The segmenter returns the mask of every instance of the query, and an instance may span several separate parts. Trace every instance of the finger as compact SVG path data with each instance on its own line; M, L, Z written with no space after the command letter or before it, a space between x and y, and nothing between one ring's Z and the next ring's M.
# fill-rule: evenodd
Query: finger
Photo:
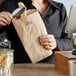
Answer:
M40 39L40 43L42 43L46 42L50 43L54 41L53 39Z
M44 48L48 50L52 50L50 46L44 46Z
M12 14L8 12L9 13L7 13L9 18L12 19L13 18Z
M5 26L7 24L5 23L1 21L0 20L0 24L1 26Z
M10 13L7 13L7 17L8 15L7 19L9 23L10 23L13 17L12 16Z
M48 50L52 50L56 48L55 44L54 46L43 46L44 48Z
M53 41L54 37L53 35L42 35L44 36L40 36L40 42L45 42L43 41L49 42Z
M42 46L45 46L56 47L56 43L52 43L54 42L50 43L41 43Z
M57 44L55 43L50 43L50 45L49 45L52 50L56 48Z
M51 44L52 43L44 42L39 43L43 46L50 46Z
M8 22L4 17L0 17L0 22L5 23L3 24L8 24Z
M43 39L52 38L55 36L51 35L43 35L39 37L41 38L39 39L45 38Z
M2 12L2 14L0 15L5 16L3 15L8 16L8 18L12 19L13 18L11 13L7 12Z
M55 39L54 39L48 38L50 39L41 39L39 40L41 44L42 43L49 43L47 44L51 43L54 43L55 41Z
M45 43L41 43L42 46L45 47L47 46L52 49L55 49L57 45L56 42L47 43L49 42Z

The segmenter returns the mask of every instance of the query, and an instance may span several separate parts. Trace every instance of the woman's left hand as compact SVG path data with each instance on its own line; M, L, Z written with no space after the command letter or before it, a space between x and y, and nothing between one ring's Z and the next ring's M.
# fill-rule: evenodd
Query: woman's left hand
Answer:
M43 35L39 37L39 41L42 46L46 49L48 50L52 50L56 48L57 46L56 41L54 37L55 36L50 34L48 35Z

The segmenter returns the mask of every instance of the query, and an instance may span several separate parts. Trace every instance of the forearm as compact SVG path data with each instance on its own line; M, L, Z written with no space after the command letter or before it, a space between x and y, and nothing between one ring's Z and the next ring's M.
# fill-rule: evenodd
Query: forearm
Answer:
M67 51L72 50L72 46L71 39L56 39L57 45L58 50Z

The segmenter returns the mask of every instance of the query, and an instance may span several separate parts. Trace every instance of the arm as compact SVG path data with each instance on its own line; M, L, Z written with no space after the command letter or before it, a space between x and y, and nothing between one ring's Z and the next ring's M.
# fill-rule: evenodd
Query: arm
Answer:
M62 26L63 26L61 38L56 38L56 41L58 46L58 50L72 50L71 40L72 38L72 34L70 33L65 33L64 30L65 32L65 28L67 21L67 19L66 10L64 6L62 6L62 15L61 13L62 17Z
M51 49L52 50L54 49L54 50L71 50L72 49L72 45L71 45L71 38L72 38L72 34L69 34L64 32L65 29L65 26L67 21L67 15L66 15L66 10L65 10L65 7L62 4L60 4L61 6L58 7L62 7L60 8L61 10L57 9L59 11L59 13L57 12L52 16L53 18L52 20L50 15L50 19L48 20L49 22L47 25L46 20L45 23L46 23L46 26L49 26L49 28L48 27L46 27L49 34L44 38L44 36L40 38L40 43L45 48L50 50ZM51 40L51 36L53 36ZM58 16L57 14L59 14ZM47 47L47 45L49 46ZM50 43L47 43L50 42ZM54 16L54 15L56 15ZM60 18L58 19L58 18ZM52 24L50 25L50 24ZM51 33L53 33L51 34ZM52 34L54 34L52 35ZM46 40L48 40L46 41ZM45 43L45 42L47 42ZM56 8L55 8L56 9ZM56 14L57 13L57 14ZM49 25L48 25L49 24ZM49 37L50 36L50 37ZM52 43L51 43L52 42ZM49 47L50 46L50 47ZM57 47L56 47L57 46Z
M1 12L0 13L0 33L2 33L4 31L6 27L4 27L10 24L12 19L12 15L8 12L3 12L5 11Z
M57 47L58 49L56 50L61 50L65 51L68 50L72 50L72 46L71 41L72 35L70 34L64 34L65 36L61 39L56 39L57 44L58 46Z
M12 18L10 13L16 8L17 8L16 0L4 0L0 6L0 33L1 33L6 30L6 28L7 26L5 25L9 25L11 21L11 17Z

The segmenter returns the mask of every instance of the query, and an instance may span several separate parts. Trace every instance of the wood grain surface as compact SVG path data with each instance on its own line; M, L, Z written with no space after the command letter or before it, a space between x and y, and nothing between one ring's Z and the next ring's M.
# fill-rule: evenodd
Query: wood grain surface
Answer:
M68 76L68 74L64 74L64 73L55 69L54 64L46 63L40 63L38 64L16 64L14 65L14 69L13 74L16 76Z

